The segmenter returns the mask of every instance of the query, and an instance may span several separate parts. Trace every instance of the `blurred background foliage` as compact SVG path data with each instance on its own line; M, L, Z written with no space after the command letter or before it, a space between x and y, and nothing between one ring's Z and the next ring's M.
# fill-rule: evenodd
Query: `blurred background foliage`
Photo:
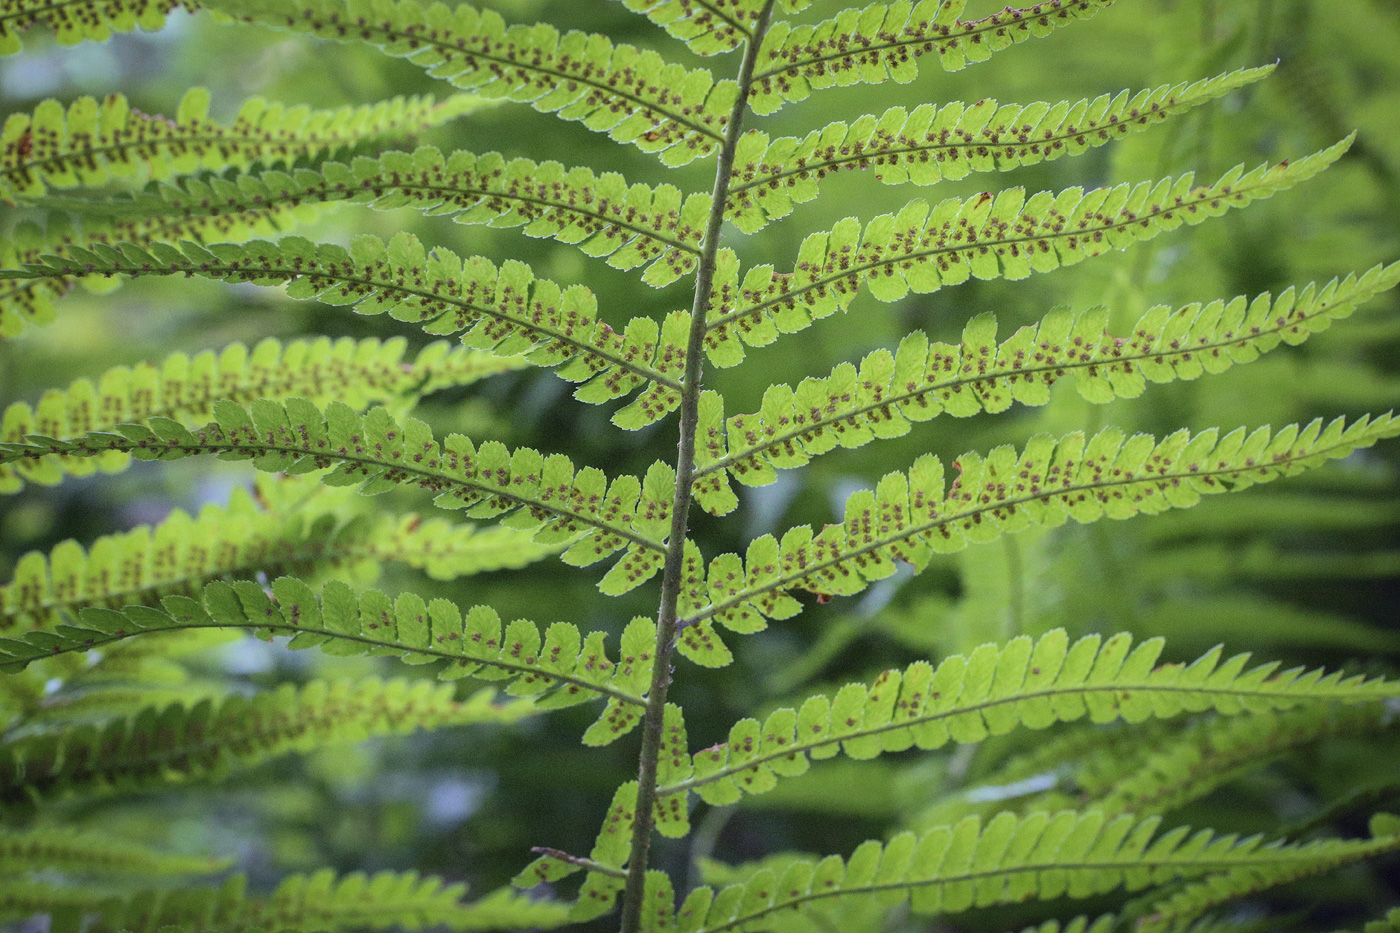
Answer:
M1147 308L1298 286L1400 258L1400 14L1393 0L1159 0L1121 3L1097 17L953 75L929 67L915 84L830 91L761 124L774 137L898 105L994 97L1004 102L1070 99L1193 80L1239 67L1279 61L1275 76L1222 101L1081 157L911 192L851 172L826 181L822 197L755 237L725 233L747 261L789 264L805 233L898 207L914 195L937 199L1015 184L1034 190L1140 180L1193 170L1209 181L1234 165L1301 156L1359 130L1351 153L1317 180L1220 219L1027 282L981 281L884 306L864 295L849 311L751 355L746 366L705 374L734 412L754 410L767 385L823 373L919 328L947 341L977 312L995 311L1004 336L1055 306L1108 306L1120 334ZM1392 443L1290 481L1154 518L1028 532L939 560L919 579L902 574L737 643L737 663L717 672L683 665L672 696L685 707L695 748L720 740L734 720L894 665L1049 628L1165 635L1174 660L1221 643L1293 662L1393 671L1400 656L1400 449ZM538 844L586 852L612 789L635 771L635 737L599 751L578 745L589 711L571 710L509 728L454 730L282 759L221 785L69 805L71 816L168 847L233 855L259 882L311 867L413 869L469 880L481 891L505 883ZM1400 296L1390 293L1332 331L1216 377L1158 387L1110 406L1091 406L1062 384L1049 406L970 420L938 419L895 441L833 454L764 488L743 490L740 516L721 521L697 514L694 533L709 556L796 523L834 521L847 493L929 450L943 456L1108 424L1150 432L1273 424L1390 409L1400 400ZM171 114L188 86L210 87L215 118L229 118L248 95L325 107L445 89L413 66L371 50L179 15L162 31L62 49L37 37L0 65L0 110L29 111L42 98L123 92L142 111ZM112 366L272 337L321 334L425 339L413 327L285 298L278 290L175 279L134 281L110 296L69 295L54 325L0 345L0 402L36 399L42 390ZM830 763L736 807L700 813L691 839L660 844L659 861L682 877L723 877L722 865L789 849L839 853L872 836L971 808L979 777L1025 744L1024 738L941 755ZM23 553L154 522L175 508L193 511L253 482L248 466L205 461L143 466L0 499L0 579ZM420 414L441 429L559 452L618 475L674 458L674 418L631 435L611 428L607 410L572 402L566 383L541 371L505 374L470 389L431 397ZM1383 806L1400 806L1394 735L1330 741L1253 769L1168 820L1251 831L1319 818L1342 831L1362 815L1344 802L1362 789ZM302 235L342 243L361 231L387 237L401 228L465 254L521 258L555 281L589 283L608 322L690 306L687 282L655 291L560 244L398 211L339 208ZM630 616L655 614L652 587L609 601L594 593L595 574L545 560L526 570L442 583L387 569L380 585L496 606L502 614L617 631ZM701 191L712 183L703 163L671 172L574 124L505 104L426 133L417 143L577 163ZM244 639L190 655L164 673L174 694L257 687L372 669L385 661L338 659ZM686 52L618 3L570 0L494 0L506 18L585 28L686 61ZM1329 879L1332 907L1307 919L1319 930L1367 916L1366 906L1395 902L1395 876L1376 868ZM1006 911L966 915L958 928L1002 929L1027 917ZM1318 903L1306 885L1273 896L1286 909ZM973 0L971 16L1001 6ZM427 504L396 492L406 509ZM734 60L707 62L725 74Z

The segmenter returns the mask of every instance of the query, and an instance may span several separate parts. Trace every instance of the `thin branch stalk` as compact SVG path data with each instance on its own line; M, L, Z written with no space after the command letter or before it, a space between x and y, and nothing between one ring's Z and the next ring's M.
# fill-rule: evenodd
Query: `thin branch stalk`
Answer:
M621 933L640 933L644 890L651 837L666 698L672 678L671 662L676 648L678 603L681 587L695 468L695 450L707 311L711 298L722 226L735 157L759 51L770 22L774 0L767 0L748 39L738 78L739 89L718 158L712 202L702 254L699 261L679 417L679 441L671 524L662 578L652 676L643 723L636 808L621 919Z

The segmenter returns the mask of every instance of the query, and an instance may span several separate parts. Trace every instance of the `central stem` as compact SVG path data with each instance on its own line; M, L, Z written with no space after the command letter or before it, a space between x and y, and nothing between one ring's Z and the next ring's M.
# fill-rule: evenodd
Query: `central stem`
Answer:
M698 266L679 417L679 440L671 523L661 585L653 669L644 718L638 777L638 789L631 850L622 907L621 933L639 933L657 786L658 761L662 742L665 703L672 676L671 662L677 639L677 606L682 583L685 547L695 471L695 444L702 371L703 344L724 215L733 165L760 47L770 21L774 0L766 0L748 40L737 81L739 87L719 155L703 251Z

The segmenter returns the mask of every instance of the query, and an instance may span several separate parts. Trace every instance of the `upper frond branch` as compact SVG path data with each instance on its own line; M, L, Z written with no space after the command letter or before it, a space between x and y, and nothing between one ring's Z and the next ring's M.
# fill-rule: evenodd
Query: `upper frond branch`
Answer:
M1305 705L1303 712L1319 719L1335 703L1363 703L1373 719L1380 704L1373 701L1400 696L1400 684L1300 669L1281 671L1276 663L1246 669L1248 654L1225 659L1218 647L1191 664L1157 664L1163 640L1151 639L1133 648L1131 635L1087 636L1071 644L1064 630L1054 630L1034 641L1023 635L1002 646L987 643L968 655L950 655L936 667L920 661L903 671L888 670L870 685L848 684L831 698L818 694L797 709L779 709L764 720L744 719L731 728L727 742L695 753L692 759L673 769L661 797L695 791L711 806L736 802L743 792L758 794L774 788L778 778L805 773L809 761L842 753L860 760L913 747L931 751L950 742L974 743L1021 728L1038 729L1086 717L1099 724L1120 720L1132 723L1213 709L1223 714L1256 713ZM1238 721L1246 732L1260 716Z
M701 55L712 55L732 50L753 36L754 26L763 5L762 0L621 0L627 8L643 14L662 27L672 36L683 41L694 52Z
M789 136L771 141L761 130L748 133L741 141L736 158L736 174L726 206L729 217L745 232L754 232L767 223L790 213L794 205L817 198L819 184L826 176L841 171L870 170L881 183L927 185L977 172L1001 171L1081 153L1194 108L1271 74L1273 66L1239 70L1196 82L1075 102L1006 104L988 98L972 104L919 105L911 112L896 106L880 116L866 115L851 123L835 122L800 139Z
M324 156L360 143L416 133L481 107L483 102L470 94L456 94L439 103L430 96L398 98L369 105L325 110L285 106L256 97L246 101L230 125L217 124L208 117L209 95L204 88L193 88L184 95L174 119L139 112L119 93L100 100L82 96L65 108L57 101L45 100L31 114L11 114L0 131L0 199L41 196L47 189L102 185L115 179L158 180L205 170L245 169L253 165L290 165L300 158Z
M1144 434L1129 438L1112 428L1087 439L1077 432L1058 440L1044 435L1031 440L1019 455L1011 446L998 448L985 457L968 453L954 462L959 474L946 489L942 462L931 456L920 457L908 474L888 474L875 490L858 491L847 500L844 522L816 532L806 525L790 530L780 543L768 535L753 541L743 562L736 554L722 555L710 564L707 580L691 577L685 625L715 619L737 631L753 631L763 617L786 618L801 610L791 591L801 588L823 594L850 595L895 572L896 560L922 568L934 552L953 551L1034 525L1058 525L1069 519L1087 523L1104 517L1121 518L1195 505L1202 495L1230 491L1294 474L1400 433L1400 421L1389 414L1345 425L1341 418L1324 427L1320 420L1278 431L1238 429L1223 436L1213 429L1193 436L1183 429L1159 442Z
M31 433L66 439L93 432L110 432L118 425L161 416L184 422L208 420L215 400L226 399L245 406L260 398L305 397L318 404L338 400L358 410L371 403L410 397L467 385L495 374L522 368L526 361L436 341L419 351L410 363L403 358L407 344L402 338L353 340L321 338L283 343L268 337L250 350L240 343L190 356L178 352L159 362L113 367L94 380L80 379L64 389L48 389L34 407L19 401L6 408L0 427L0 442L18 442ZM97 457L52 457L0 466L0 493L16 492L25 481L53 485L67 475L88 475L96 468L110 473L125 467L131 458L121 453Z
M943 70L955 71L1033 36L1044 36L1063 25L1086 18L1111 5L1115 0L1044 0L1026 8L1009 8L982 19L964 22L958 19L968 0L899 0L843 10L833 18L808 27L776 22L761 47L750 104L758 114L772 113L788 102L806 99L813 90L859 84L877 84L891 79L905 84L917 77L919 57L935 52Z
M7 0L4 10L0 10L0 55L14 54L23 48L19 33L37 26L54 30L58 43L67 45L89 40L105 41L113 32L124 32L139 28L156 31L164 24L166 16L174 7L190 5L178 0L25 0Z
M1212 185L1196 186L1192 175L1089 191L1072 187L1060 193L1040 192L1028 198L1020 187L943 202L931 209L927 203L916 199L896 214L881 215L862 227L854 218L847 218L830 231L809 236L803 243L793 272L776 276L769 265L751 268L740 284L737 259L724 262L707 319L706 352L717 365L735 365L744 355L743 345L763 346L818 319L846 309L863 284L879 301L894 302L911 292L926 293L976 277L1017 279L1069 265L1226 212L1296 185L1323 170L1347 150L1350 139L1291 163L1260 166L1247 173L1239 165Z
M32 551L18 559L12 580L0 586L0 635L12 638L24 632L47 629L74 618L87 608L153 604L167 595L196 593L209 582L288 574L312 577L334 570L344 579L373 580L384 564L403 563L442 580L525 565L561 550L563 545L533 542L530 531L500 526L481 528L472 524L391 514L340 521L334 502L323 504L325 497L304 496L291 508L264 505L237 487L227 507L205 505L195 518L177 509L159 523L97 538L88 549L71 540L60 543L48 555Z
M411 234L399 233L387 243L368 235L355 238L350 249L289 236L277 242L255 241L243 244L165 244L71 247L65 256L45 256L19 270L0 271L0 279L63 279L78 275L199 275L227 281L270 285L287 283L290 296L352 306L361 314L387 313L399 320L418 323L430 334L452 334L463 330L466 344L540 365L557 366L560 377L585 384L574 393L580 400L600 404L648 384L626 412L643 424L663 416L678 404L688 314L672 314L662 325L639 315L620 334L598 319L596 297L581 285L565 287L535 277L529 266L510 259L498 267L482 257L460 257L442 248L429 251Z
M508 523L521 528L537 528L541 543L575 542L564 559L585 565L627 547L630 556L618 566L643 575L636 582L643 582L658 568L669 523L669 492L674 480L665 464L654 464L643 482L625 475L610 482L593 467L577 471L564 455L544 455L524 447L513 452L495 441L477 446L460 434L449 435L440 445L424 422L409 418L401 425L382 407L362 416L338 401L323 409L296 397L284 404L259 399L248 409L224 400L215 404L215 420L194 432L170 419L154 417L146 424L121 425L114 434L96 433L66 441L34 435L19 444L0 444L0 464L52 455L102 456L107 450L128 453L140 460L171 460L213 454L225 460L250 460L259 471L303 473L332 468L320 479L329 486L361 485L365 493L379 493L400 484L429 490L443 508L466 508L473 518L513 513Z
M658 152L668 165L681 165L712 152L721 142L738 89L733 81L716 82L711 72L666 62L659 54L613 43L605 36L574 31L562 35L551 24L507 25L498 13L461 4L452 9L442 5L426 6L416 0L303 0L293 5L277 0L199 0L199 5L243 18L339 40L368 42L389 55L406 58L453 85L489 97L524 102L542 113L554 113L648 152Z
M391 152L290 172L270 172L231 181L197 180L130 196L87 201L41 200L39 204L112 218L115 235L140 242L131 232L170 239L178 232L161 223L187 223L196 218L264 213L288 203L347 202L386 210L411 204L428 213L449 215L458 223L523 228L527 236L556 238L623 270L651 264L644 277L651 284L665 285L694 268L711 197L704 194L685 195L672 185L629 184L619 173L597 174L586 168L462 151L447 154L426 145L412 152ZM126 230L120 222L144 222L145 230Z
M229 865L229 859L165 853L117 837L87 832L75 832L65 828L43 826L21 831L0 829L0 865L12 878L29 871L54 870L82 874L124 875L131 874L150 876L204 874L225 870Z
M84 610L75 621L0 641L0 669L20 669L46 656L101 648L140 635L213 628L243 629L265 637L291 636L291 648L317 647L336 655L393 655L413 665L447 661L442 678L476 677L491 680L509 680L509 694L534 697L537 709L555 709L606 696L609 705L584 740L601 745L636 725L646 704L642 696L652 671L651 642L655 627L645 619L634 619L624 631L619 661L607 659L603 633L590 633L585 639L571 623L553 623L544 631L528 620L515 620L504 626L497 612L483 605L463 612L455 605L439 598L428 602L409 592L394 599L375 590L356 593L342 581L329 581L319 594L298 578L282 577L272 582L271 595L259 584L249 581L211 583L195 596L166 596L160 610L150 606Z
M1268 876L1345 863L1359 846L1367 857L1400 847L1400 836L1390 834L1360 843L1336 840L1302 845L1265 844L1260 836L1241 838L1180 827L1156 837L1158 818L1106 817L1101 813L1064 810L1054 814L1039 812L1020 817L1004 812L984 824L975 816L920 836L902 832L883 845L872 841L861 845L847 861L835 855L822 860L796 859L781 875L769 869L757 870L751 877L716 894L710 887L693 890L680 911L686 929L707 933L742 929L773 914L850 896L874 897L889 907L907 900L915 914L950 913L1028 899L1081 898L1107 893L1120 887L1133 891L1214 871L1230 871L1241 877L1253 872Z
M1060 309L998 344L994 317L979 315L966 326L961 344L931 343L921 331L907 336L895 352L875 350L856 366L843 362L827 377L805 379L796 389L780 384L767 389L760 411L725 418L722 399L710 396L701 407L696 491L704 508L721 515L738 502L718 473L728 470L742 483L759 486L774 481L777 468L795 468L838 446L851 447L906 433L912 423L946 413L961 417L1006 410L1014 403L1039 406L1049 401L1049 386L1072 376L1082 397L1099 403L1140 394L1146 383L1194 378L1252 360L1282 343L1298 344L1352 313L1357 306L1400 283L1400 263L1372 268L1361 276L1246 298L1148 310L1126 337L1115 337L1106 332L1107 310L1099 309L1080 315Z
M138 933L259 930L268 933L289 933L310 928L326 931L381 929L478 931L556 928L567 921L567 906L502 889L473 902L461 901L467 886L413 873L356 873L340 876L326 870L307 875L293 875L283 880L268 896L252 896L245 875L233 875L219 887L156 888L123 894L36 882L0 881L0 917L20 919L39 912L54 915L53 933Z
M235 767L247 767L278 755L362 740L372 735L393 735L454 725L514 722L536 711L528 699L495 704L493 690L482 690L466 701L457 701L452 685L408 680L315 681L301 688L290 685L252 696L230 695L217 702L144 710L134 717L119 719L100 728L79 726L17 739L0 745L0 800L41 799L78 793L89 794L161 785L176 779L219 778Z

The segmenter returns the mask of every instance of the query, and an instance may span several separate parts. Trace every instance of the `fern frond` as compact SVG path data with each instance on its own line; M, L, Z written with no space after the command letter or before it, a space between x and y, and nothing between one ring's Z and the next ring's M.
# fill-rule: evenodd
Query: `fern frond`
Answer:
M761 131L751 131L741 139L736 156L735 181L726 204L727 217L749 234L790 213L795 205L816 199L820 182L828 175L845 170L874 170L874 177L885 184L929 185L977 172L1003 171L1082 152L1202 105L1269 75L1274 66L1238 70L1195 82L1075 102L1004 104L988 98L974 103L921 104L911 112L896 106L880 116L866 115L851 123L835 122L800 139L789 137L772 140Z
M19 224L12 237L0 238L0 269L18 269L48 256L69 257L74 249L101 243L148 244L155 241L234 242L261 236L279 236L292 227L314 220L334 208L334 202L289 200L265 207L259 206L255 202L236 212L194 211L164 215L121 217L100 216L90 209L105 202L98 199L45 197L42 202L51 208L43 228L30 223ZM26 323L41 327L54 321L56 301L79 285L107 293L120 285L107 277L74 275L0 281L0 339L18 336ZM234 182L212 177L206 181L186 180L183 191L223 191ZM82 214L82 224L74 225L69 221Z
M230 865L230 859L165 853L115 837L87 832L79 833L65 828L48 826L22 831L0 829L0 868L15 877L26 872L53 870L81 874L143 874L151 876L205 874L222 871Z
M636 316L620 334L598 319L596 297L582 285L564 287L535 277L528 265L510 259L498 267L482 257L461 258L443 249L427 250L412 234L398 233L387 244L370 235L356 237L350 249L289 236L275 243L214 244L206 248L185 241L179 248L166 244L72 247L64 257L47 256L23 270L0 271L0 278L66 279L76 275L162 275L195 274L232 282L286 284L291 296L353 306L359 314L388 313L396 319L420 323L429 334L450 334L465 330L464 343L505 356L523 355L532 364L558 367L559 377L582 384L574 397L596 404L612 400L644 384L648 387L614 417L619 424L634 429L664 416L679 404L689 313L671 313L661 325L647 317Z
M551 24L507 25L498 13L461 4L452 9L426 6L416 0L300 0L293 4L279 0L199 0L199 5L245 19L343 41L364 41L388 55L407 59L454 86L490 98L523 102L542 113L553 113L647 152L659 153L667 165L682 165L713 152L719 146L738 91L734 81L717 81L706 68L690 69L668 62L656 53L614 43L605 36L574 31L562 35Z
M694 791L713 806L736 802L744 792L755 794L771 790L780 778L805 773L811 760L843 754L859 760L915 746L928 751L954 741L967 744L1022 728L1039 729L1087 717L1097 724L1122 720L1132 723L1213 709L1226 714L1284 709L1303 704L1361 703L1400 695L1396 684L1299 669L1280 672L1276 663L1245 670L1249 655L1238 655L1223 661L1218 647L1191 664L1156 665L1164 641L1152 638L1133 649L1131 635L1087 636L1071 645L1065 631L1057 628L1036 641L1022 635L1003 646L987 644L966 656L952 654L936 667L920 661L903 671L888 670L870 685L848 684L831 698L818 694L797 709L781 708L763 721L743 719L732 728L727 742L677 760L658 792L664 805L683 804L686 791Z
M1231 720L1213 720L1201 723L1147 749L1147 753L1124 763L1129 767L1106 787L1101 786L1081 786L1093 805L1108 812L1130 812L1142 815L1169 812L1290 751L1330 736L1374 733L1392 724L1394 713L1378 703L1329 709L1310 707Z
M1155 306L1138 321L1129 337L1113 337L1105 331L1108 312L1102 308L1077 316L1065 308L997 343L995 318L988 313L971 319L959 344L931 343L921 331L907 336L893 355L887 349L870 353L858 366L842 363L827 377L806 379L795 389L781 384L767 389L760 411L724 418L723 401L714 395L700 405L696 492L701 505L716 515L726 513L738 502L722 478L725 470L747 486L773 483L778 468L795 468L838 446L851 447L909 432L911 421L923 421L945 412L958 417L1005 410L1014 403L1037 405L1049 402L1051 384L1072 374L1081 396L1096 403L1140 395L1146 381L1163 382L1221 372L1238 363L1249 362L1283 342L1295 345L1350 315L1358 305L1400 284L1400 262L1318 287L1315 283L1280 293L1179 307Z
M588 859L581 859L548 849L512 879L513 886L528 889L544 883L551 883L586 869L588 873L570 915L573 921L586 921L602 916L611 910L618 894L623 890L626 875L625 868L632 852L632 830L635 820L638 782L630 781L617 788ZM673 900L665 905L666 916L674 912Z
M129 453L139 460L172 460L214 454L225 460L251 460L260 471L303 473L330 468L321 481L330 486L361 485L364 494L380 493L402 483L436 493L436 504L482 519L512 512L508 523L517 528L540 528L535 537L542 543L574 542L563 559L586 566L626 547L629 553L604 580L605 589L620 582L624 574L635 587L659 570L669 523L671 467L654 463L643 481L624 475L611 481L593 467L577 471L564 455L544 455L524 447L512 452L495 441L477 447L463 435L449 435L440 446L425 423L409 417L401 426L384 408L373 408L364 417L338 401L323 409L295 397L284 405L259 399L249 409L221 400L214 405L216 420L193 432L172 419L150 418L149 425L123 424L116 434L90 434L68 441L32 436L24 444L0 444L0 464L56 454L98 456L110 450Z
M102 793L204 778L220 779L236 768L247 767L289 752L303 753L329 745L357 742L376 735L397 735L455 725L515 722L538 711L527 698L496 704L493 690L484 690L461 702L455 699L452 685L410 680L313 682L300 688L289 685L251 696L233 695L193 706L150 707L100 728L81 726L21 738L0 744L0 800L41 799L64 795Z
M1067 811L1020 816L1002 812L984 824L974 816L919 836L902 832L883 846L873 841L862 844L847 861L835 855L822 860L797 859L781 876L770 870L759 870L745 882L719 891L703 887L692 892L679 912L677 928L688 933L708 933L753 928L750 924L840 898L865 896L886 907L908 901L914 914L946 914L1027 899L1083 898L1107 893L1120 887L1132 891L1212 871L1269 872L1341 858L1341 848L1265 845L1259 836L1244 839L1181 827L1155 837L1159 819L1109 818L1096 811ZM1378 854L1382 845L1400 848L1400 836L1387 836L1370 844Z
M1212 185L1194 186L1194 175L1084 192L1076 187L1060 193L1041 192L1028 198L1020 187L943 202L931 209L925 201L915 200L895 214L881 215L864 226L849 217L830 231L805 238L794 271L777 276L770 265L750 268L740 285L737 258L722 250L714 297L707 314L706 352L717 366L733 366L744 358L743 345L761 346L848 307L863 283L879 301L894 302L911 292L923 294L976 277L1018 279L1078 262L1223 213L1291 187L1315 175L1340 157L1352 143L1351 138L1294 162L1263 165L1247 173L1239 165Z
M346 202L383 210L412 205L429 214L448 214L458 223L524 228L526 235L575 244L588 255L606 259L614 268L629 269L651 264L643 279L657 286L668 284L694 268L711 199L707 194L685 195L672 185L629 184L620 174L520 158L508 160L496 152L481 155L459 150L448 155L426 145L411 152L396 151L287 172L262 173L247 180L194 180L127 197L85 201L45 199L38 204L123 220L187 222L198 217L257 214L290 202ZM113 226L125 241L143 242L118 224ZM164 239L175 239L170 229L157 228Z
M120 895L36 883L0 882L0 917L21 918L40 912L54 915L53 933L154 933L164 930L216 933L251 930L285 933L298 930L401 929L416 930L436 928L458 931L545 929L562 925L568 917L565 904L532 900L509 890L496 891L475 902L463 902L465 884L444 884L441 879L409 873L348 874L341 877L326 869L313 874L289 876L266 898L249 895L244 875L234 875L219 888L155 889ZM74 918L87 914L90 922L79 925Z
M753 29L763 6L762 0L621 0L628 9L642 13L672 36L683 41L697 55L712 55L733 50L753 35Z
M1275 856L1258 864L1245 864L1207 877L1187 885L1178 892L1153 906L1150 913L1137 921L1134 929L1140 933L1163 933L1180 928L1214 908L1239 898L1307 877L1318 875L1361 861L1400 851L1400 818L1382 812L1371 819L1371 838L1362 840L1329 839L1293 845L1276 845L1263 850Z
M503 629L498 613L481 605L465 612L442 598L427 602L408 592L394 599L373 589L357 594L339 580L328 581L319 596L303 581L284 576L271 583L272 597L256 582L210 583L196 597L168 596L161 600L163 609L130 605L121 610L90 608L70 623L0 641L0 670L18 670L41 658L102 647L139 635L210 628L229 628L255 632L262 637L291 636L290 648L321 647L327 653L341 655L393 655L415 665L447 660L441 678L475 677L492 680L511 680L509 694L536 697L534 709L556 709L607 696L608 706L583 738L590 744L603 744L635 727L646 704L641 696L651 677L653 624L642 618L634 619L623 632L618 663L607 659L602 632L582 637L575 625L552 623L543 634L535 623L516 619Z
M320 404L336 399L358 410L370 404L468 385L492 375L523 368L525 360L435 342L419 351L410 363L403 359L407 343L402 338L353 340L321 338L283 342L267 337L250 351L242 344L233 344L220 351L169 355L157 365L147 362L111 368L94 380L80 379L64 389L48 389L34 407L19 401L7 407L0 425L0 441L18 441L31 433L57 438L112 431L118 425L160 416L184 422L208 420L215 400L224 399L247 405L260 398L305 397ZM0 467L0 494L18 491L26 481L53 486L66 476L123 470L131 461L128 455L116 453L96 458L47 458Z
M815 90L860 84L877 84L889 80L907 84L918 75L918 58L936 52L939 65L948 72L988 59L992 54L1027 39L1047 35L1056 28L1089 17L1112 4L1115 0L1045 0L1026 8L1004 10L975 21L958 20L968 0L901 0L845 9L833 18L811 26L776 22L761 46L750 104L755 113L770 114L789 102L804 100Z
M255 97L245 102L230 125L217 124L208 117L210 98L205 88L192 88L183 96L174 119L135 111L120 93L100 100L81 96L66 109L56 100L45 100L32 112L9 115L0 132L0 199L13 202L16 197L37 197L49 189L101 185L117 179L145 182L206 170L245 169L257 164L268 167L331 154L368 141L413 134L478 109L484 102L470 94L457 94L439 103L432 96L400 97L370 105L316 111L304 106L290 108Z
M398 561L441 580L525 565L561 549L559 545L533 543L529 532L507 527L482 528L435 518L425 522L416 515L388 515L338 522L334 508L322 508L314 499L291 510L264 509L239 486L226 507L207 505L194 517L175 509L160 524L100 537L86 550L73 539L61 543L47 555L30 551L17 561L13 580L0 587L0 635L7 637L56 625L90 607L114 608L152 603L167 595L196 593L214 579L249 579L258 574L317 576L333 569L349 580L373 580L384 564Z
M767 535L749 545L746 562L730 553L711 562L707 582L691 574L682 625L715 620L738 632L754 631L765 618L788 618L802 608L791 593L798 588L828 595L850 595L895 572L895 560L923 568L932 552L949 552L1034 525L1055 526L1071 518L1084 524L1103 517L1122 518L1195 505L1202 495L1235 490L1293 474L1400 433L1400 422L1388 414L1347 424L1338 418L1324 428L1320 420L1278 431L1238 429L1222 437L1214 429L1192 436L1184 429L1159 442L1144 434L1129 438L1112 428L1087 440L1078 432L1057 440L1043 435L1031 441L1020 455L1011 447L998 448L987 457L965 455L954 462L960 474L945 492L943 464L932 456L921 457L907 474L888 474L875 490L858 491L847 500L845 521L817 532L803 525L786 532L781 543Z
M76 3L71 0L10 0L0 15L0 55L12 54L21 50L20 32L38 26L55 30L57 43L66 45L91 40L104 41L115 32L124 32L136 29L155 30L164 25L166 15L174 8L183 4L178 0L86 0Z

